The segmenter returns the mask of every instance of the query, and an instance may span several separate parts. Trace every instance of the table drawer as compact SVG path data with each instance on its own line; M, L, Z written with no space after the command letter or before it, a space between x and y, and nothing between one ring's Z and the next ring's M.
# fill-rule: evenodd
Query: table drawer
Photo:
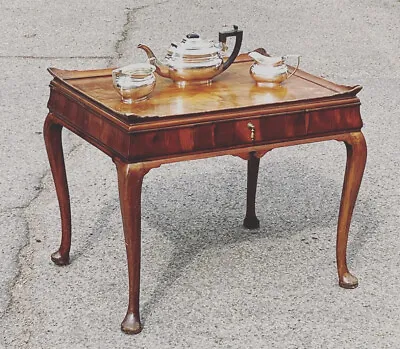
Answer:
M184 127L171 128L167 128L155 131L141 132L132 134L131 139L130 154L132 159L137 160L144 158L149 158L167 155L187 153L211 150L225 149L235 147L255 145L287 139L291 139L301 137L306 134L306 130L304 120L304 113L291 114L268 116L260 116L242 119L189 125Z
M287 113L238 118L231 120L197 123L181 126L165 128L156 130L135 132L131 134L131 138L129 154L130 159L135 161L168 155L191 153L212 150L219 150L288 141L308 137L315 137L330 134L360 129L362 125L358 104L332 109L308 110L292 113Z
M215 125L214 138L215 145L218 147L227 147L238 146L244 144L256 144L270 142L304 136L306 134L306 130L304 120L304 113L297 113L295 114L290 114L256 117L232 122L220 123Z

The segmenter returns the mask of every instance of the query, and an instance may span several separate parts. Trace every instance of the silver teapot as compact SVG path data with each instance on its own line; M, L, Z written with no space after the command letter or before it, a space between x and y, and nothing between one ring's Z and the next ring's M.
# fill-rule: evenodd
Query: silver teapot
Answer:
M213 78L227 69L233 62L239 53L243 36L243 32L234 25L233 30L219 33L219 43L209 40L202 40L198 34L194 33L189 34L178 44L172 43L166 55L163 63L158 60L150 48L146 45L140 44L137 46L146 52L150 63L156 67L156 73L163 77L172 79L178 86L182 87L188 84L210 84ZM231 54L226 61L223 57L226 47L226 39L231 36L235 37L235 45Z

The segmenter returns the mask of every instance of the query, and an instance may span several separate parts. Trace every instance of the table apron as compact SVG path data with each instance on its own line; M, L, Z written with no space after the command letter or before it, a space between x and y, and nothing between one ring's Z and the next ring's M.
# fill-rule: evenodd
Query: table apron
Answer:
M129 160L134 161L140 161L178 154L186 154L206 151L245 147L317 137L339 133L357 131L361 129L362 123L358 105L350 105L336 108L307 111L303 111L273 115L261 115L224 121L205 122L177 127L163 128L156 130L133 132L130 137ZM251 127L254 131L252 135Z
M333 135L349 132L359 131L363 125L360 113L360 103L357 102L313 109L308 109L270 114L266 112L251 116L241 115L232 115L232 118L212 121L207 120L180 125L146 129L128 130L88 108L83 108L79 103L68 98L54 98L50 97L48 106L51 113L55 115L61 124L110 156L119 158L124 161L132 163L172 157L180 155L193 155L210 152L227 151L231 149L251 149L258 146Z

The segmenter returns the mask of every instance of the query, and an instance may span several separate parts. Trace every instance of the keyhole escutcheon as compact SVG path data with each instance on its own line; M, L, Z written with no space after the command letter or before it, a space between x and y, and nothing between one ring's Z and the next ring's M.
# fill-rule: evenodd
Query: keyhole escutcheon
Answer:
M247 125L247 126L250 131L250 137L252 141L255 141L255 127L253 123L249 122Z

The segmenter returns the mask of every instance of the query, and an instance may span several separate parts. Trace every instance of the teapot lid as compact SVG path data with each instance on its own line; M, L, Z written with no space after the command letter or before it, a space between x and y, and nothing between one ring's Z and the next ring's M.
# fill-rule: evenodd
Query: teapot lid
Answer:
M191 33L186 35L186 37L178 44L171 44L172 47L169 49L174 53L184 56L197 55L195 56L204 55L211 55L216 53L220 51L220 47L215 44L212 40L207 40L201 39L199 35L195 33Z

